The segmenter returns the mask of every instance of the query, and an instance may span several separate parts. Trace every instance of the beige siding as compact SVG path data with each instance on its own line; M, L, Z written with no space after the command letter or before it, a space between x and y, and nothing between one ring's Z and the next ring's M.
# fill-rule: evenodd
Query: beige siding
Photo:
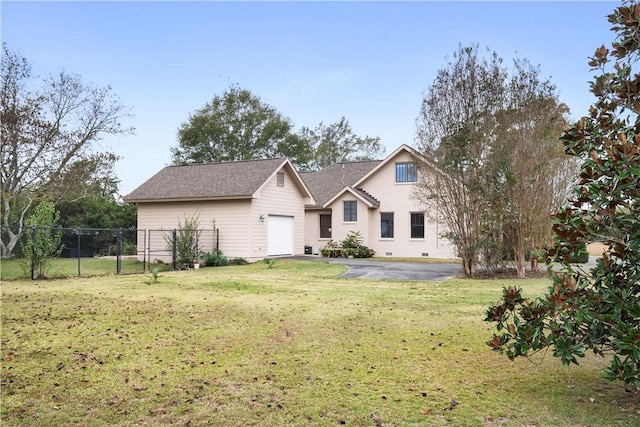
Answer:
M424 207L412 198L415 183L395 183L396 162L408 162L412 160L408 152L401 150L397 155L387 161L369 177L358 186L381 202L379 207L369 209L363 201L358 201L358 223L344 223L343 218L343 200L358 200L355 196L347 192L337 199L328 207L332 213L332 238L336 241L343 240L349 231L360 231L364 239L364 244L375 250L377 256L414 257L424 256L446 258L455 258L455 253L448 241L440 237L443 230L442 225L425 220L425 237L421 239L411 239L410 214L424 212ZM319 239L319 211L311 211L306 212L306 244L322 248L328 240ZM394 238L381 238L380 213L394 213Z
M290 169L286 165L281 171L285 173L284 186L277 186L277 174L267 181L256 195L252 205L251 221L253 225L253 242L251 253L251 258L263 258L267 256L267 244L268 216L273 215L294 217L294 254L304 254L305 218L304 205L306 200L300 190L295 184L295 177ZM261 215L265 217L263 223L259 219Z
M305 213L305 245L308 245L315 249L319 250L327 244L327 243L333 239L327 238L320 238L320 215L328 214L332 215L332 238L333 236L333 225L337 219L342 218L334 215L331 209L327 209L325 210L310 210Z
M396 162L411 162L411 156L405 151L400 151L396 156L388 161L371 176L361 183L360 187L371 194L380 201L380 207L373 212L370 218L369 239L370 245L376 252L376 256L415 257L427 256L434 257L451 258L455 256L450 244L438 235L443 231L442 226L425 219L425 239L411 239L410 228L410 213L424 212L424 207L412 197L415 184L411 183L395 183ZM394 237L390 239L384 239L380 237L380 214L394 212Z
M202 229L211 229L214 221L220 232L219 247L228 258L242 257L252 261L267 257L267 232L269 215L280 215L294 218L294 254L304 254L304 204L309 201L295 183L295 175L287 164L282 170L285 174L284 186L278 186L276 172L257 192L252 199L192 202L170 202L138 203L138 227L142 229L163 230L172 230L187 218L198 217ZM166 244L162 233L154 232L147 246L153 251L159 253L164 251ZM165 253L151 259L169 260L171 254Z
M220 248L227 257L242 257L249 258L251 253L253 223L250 219L251 205L250 200L236 200L232 201L184 202L144 203L138 204L138 228L153 230L171 230L178 227L179 223L183 223L186 218L197 217L200 223L200 227L204 229L212 229L214 219L216 226L220 231ZM163 250L166 245L161 233L153 231L148 245L154 253ZM152 252L152 260L157 258L169 261L167 254L154 258Z
M332 239L335 241L341 241L351 232L360 232L363 238L363 244L370 247L369 233L368 233L370 218L369 207L354 195L346 191L342 196L338 197L328 208L331 209L332 217ZM344 201L357 201L357 222L344 222ZM319 215L316 215L315 217L317 232L319 236ZM324 246L326 241L323 242L318 239L316 242L318 244L323 243L320 247Z

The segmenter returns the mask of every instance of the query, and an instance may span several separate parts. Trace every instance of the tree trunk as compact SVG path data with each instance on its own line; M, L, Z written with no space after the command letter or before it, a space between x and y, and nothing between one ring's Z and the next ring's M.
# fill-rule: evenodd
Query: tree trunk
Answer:
M461 257L464 277L470 277L477 273L477 262L475 253L470 254L465 254Z
M531 265L531 271L536 272L539 270L538 261L538 259L534 256L532 254L530 259Z
M515 254L516 268L518 278L522 278L526 277L526 272L524 254L519 252Z

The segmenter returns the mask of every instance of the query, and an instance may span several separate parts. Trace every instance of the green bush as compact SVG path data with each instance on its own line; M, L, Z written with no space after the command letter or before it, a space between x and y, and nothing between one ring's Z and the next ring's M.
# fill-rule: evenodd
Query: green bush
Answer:
M229 261L226 256L224 256L222 251L218 250L215 250L212 252L205 253L202 257L205 266L213 267L220 266L225 266L229 264Z
M340 258L346 257L349 258L369 258L374 256L375 252L374 250L362 244L362 237L360 232L354 232L352 231L340 242L329 241L320 251L321 255L325 257Z
M198 238L200 225L198 217L187 218L185 217L184 223L179 222L176 232L176 240L175 244L177 261L178 264L187 264L192 265L198 260ZM174 244L172 235L165 236L166 250L173 253Z
M25 223L27 230L27 236L24 243L23 252L24 262L23 267L26 272L33 272L33 278L44 278L51 265L51 260L59 255L63 248L61 242L62 234L61 230L54 228L59 221L60 215L51 202L42 202L37 206L32 214Z
M248 262L245 258L237 257L235 258L231 258L233 259L229 260L229 265L244 265L248 264Z

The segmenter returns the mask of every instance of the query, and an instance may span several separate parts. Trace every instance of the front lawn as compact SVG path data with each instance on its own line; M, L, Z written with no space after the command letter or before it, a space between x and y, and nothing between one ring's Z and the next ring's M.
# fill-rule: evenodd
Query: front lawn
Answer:
M109 275L117 273L117 261L115 257L89 257L85 258L53 258L49 260L49 267L47 270L47 278L60 278L69 277ZM30 276L30 268L23 259L0 260L0 279L5 280L28 279ZM122 274L126 274L143 273L143 269L149 271L150 267L137 260L130 257L122 257L120 266ZM158 267L161 270L171 270L171 264L152 264L152 268Z
M1 315L2 425L79 425L360 426L572 426L639 425L638 396L600 378L607 361L589 355L579 367L563 368L549 353L513 362L492 353L484 343L492 333L483 320L485 308L499 298L503 282L452 280L440 283L336 278L346 267L322 262L278 260L270 267L267 263L160 273L157 283L149 274L56 280L2 282ZM542 293L548 284L546 279L519 280L529 296Z

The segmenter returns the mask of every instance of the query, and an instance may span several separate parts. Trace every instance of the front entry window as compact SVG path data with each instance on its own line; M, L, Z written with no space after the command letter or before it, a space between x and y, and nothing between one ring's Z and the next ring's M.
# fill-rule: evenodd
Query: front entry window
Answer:
M331 232L332 230L331 225L332 215L330 214L321 214L319 215L320 219L320 238L326 238L330 239L332 236Z

